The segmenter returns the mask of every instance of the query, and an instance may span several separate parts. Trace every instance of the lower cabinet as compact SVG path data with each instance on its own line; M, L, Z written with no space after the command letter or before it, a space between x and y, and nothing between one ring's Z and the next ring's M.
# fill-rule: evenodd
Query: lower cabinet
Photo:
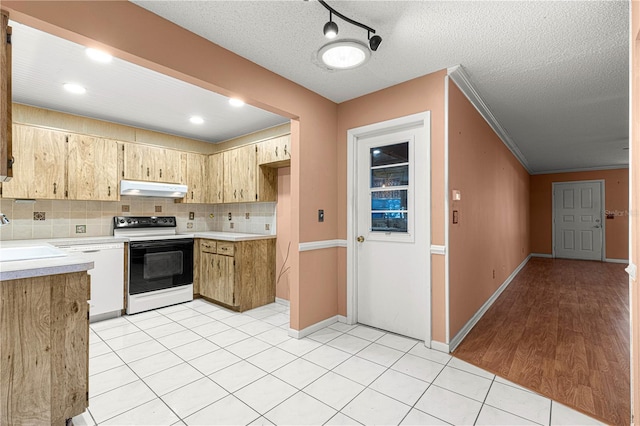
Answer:
M198 270L195 275L197 282L194 287L199 288L200 296L241 312L270 303L275 302L275 239L269 239L234 242L204 239L199 239L199 264L195 265Z
M84 412L88 406L88 377L89 321L87 301L90 297L90 278L86 271L65 274L10 280L0 282L0 293L2 304L0 319L0 351L2 358L0 365L0 425L64 425L66 420Z

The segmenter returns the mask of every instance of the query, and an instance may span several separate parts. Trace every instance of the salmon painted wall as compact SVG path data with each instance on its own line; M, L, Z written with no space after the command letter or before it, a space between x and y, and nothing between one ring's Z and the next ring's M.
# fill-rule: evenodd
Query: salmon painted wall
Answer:
M290 227L291 219L291 199L290 195L291 187L291 167L278 168L278 187L276 213L276 226L277 230L276 251L276 297L285 300L289 300L290 252L296 248L291 245L291 231Z
M508 277L529 254L529 174L512 154L457 86L452 81L449 86L449 190L460 190L461 201L450 201L450 212L458 211L459 223L453 224L449 220L449 259L450 335L452 339Z
M250 104L292 119L291 210L291 233L292 247L297 247L299 242L337 239L338 210L336 194L337 178L336 139L337 105L315 93L249 61L127 1L79 1L75 2L43 1L18 1L4 0L1 8L8 10L12 19L86 46L102 48L120 58L227 96L240 97ZM334 316L337 312L336 287L336 256L331 257L312 252L305 255L307 262L300 266L297 250L293 252L290 272L291 328L301 329L322 319ZM317 208L325 208L327 220L318 224L315 220Z
M634 0L631 4L632 17L631 32L632 79L631 84L632 113L631 122L632 130L630 147L631 193L631 219L630 228L631 242L630 246L631 256L631 263L637 267L640 266L640 139L640 1ZM640 425L640 296L639 281L637 278L630 281L631 293L630 299L632 342L631 354L632 382L632 410L634 414L634 424Z
M585 180L605 180L605 209L615 214L613 219L603 219L605 227L605 241L606 257L612 259L628 259L629 229L629 202L629 169L620 169L535 175L531 176L531 196L530 200L531 212L531 253L552 254L552 244L553 240L552 229L553 210L552 203L552 183Z
M346 239L347 233L347 130L424 111L431 111L431 244L444 245L444 84L446 71L442 70L350 101L339 104L337 133L338 147L338 209L340 213L338 225L339 238ZM446 334L444 275L439 270L432 267L432 340L444 342ZM338 297L338 311L340 315L346 315L346 249L339 250Z

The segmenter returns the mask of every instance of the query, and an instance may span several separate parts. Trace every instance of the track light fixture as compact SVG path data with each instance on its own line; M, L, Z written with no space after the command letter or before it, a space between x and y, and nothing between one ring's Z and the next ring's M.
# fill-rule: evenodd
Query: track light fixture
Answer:
M338 32L338 27L336 23L332 21L332 13L330 10L330 17L328 22L324 25L323 32L326 38L331 39L335 38L337 36Z
M379 35L375 35L376 31L372 28L345 16L334 9L323 0L317 0L330 12L329 21L324 25L323 32L326 38L332 39L336 37L338 33L338 26L333 20L334 14L352 25L362 28L366 30L369 44L369 49L360 42L353 40L336 40L322 47L318 53L319 58L330 68L335 69L348 69L357 67L370 57L370 52L378 49L383 39Z

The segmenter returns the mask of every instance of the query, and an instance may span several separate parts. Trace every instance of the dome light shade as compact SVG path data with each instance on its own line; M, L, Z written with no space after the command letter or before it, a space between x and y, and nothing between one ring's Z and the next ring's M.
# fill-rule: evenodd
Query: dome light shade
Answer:
M86 88L78 84L72 83L65 83L63 86L65 90L71 93L76 94L85 94L86 92Z
M335 38L337 36L338 32L338 27L336 23L332 21L329 21L324 25L323 32L326 38L331 39Z
M341 41L331 42L322 47L318 52L318 56L323 63L328 67L332 69L340 69L342 70L355 68L363 64L370 56L370 50L363 44L357 41L351 40L339 40Z

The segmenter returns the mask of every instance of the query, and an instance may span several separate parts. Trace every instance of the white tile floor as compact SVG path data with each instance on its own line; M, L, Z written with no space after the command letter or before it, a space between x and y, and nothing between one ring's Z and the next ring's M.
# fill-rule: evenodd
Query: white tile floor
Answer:
M275 303L239 314L201 300L184 304L92 324L90 336L90 403L88 411L74 419L74 424L159 425L243 425L247 424L306 425L398 425L473 425L588 425L601 423L446 354L428 349L420 342L367 327L336 323L301 340L288 337L288 307Z

